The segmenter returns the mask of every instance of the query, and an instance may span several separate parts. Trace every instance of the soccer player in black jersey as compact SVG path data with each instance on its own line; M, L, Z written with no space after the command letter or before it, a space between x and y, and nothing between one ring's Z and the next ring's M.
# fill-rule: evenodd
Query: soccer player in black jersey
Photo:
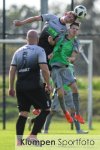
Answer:
M46 59L46 55L44 49L39 46L37 46L38 42L38 36L37 32L33 30L29 30L27 34L27 44L21 47L14 53L11 63L9 73L9 94L10 96L14 96L15 95L14 84L15 78L15 74L17 74L16 89L17 102L19 111L19 116L16 125L16 132L18 143L16 144L20 145L21 144L21 140L23 136L25 125L28 115L30 108L32 105L37 109L41 109L41 113L35 119L34 125L29 137L27 138L29 139L31 138L36 140L37 136L38 132L39 133L43 126L47 116L49 114L51 102L49 98L47 97L44 86L43 82L41 81L40 74L40 68L46 84L46 89L49 93L51 89L51 87L49 82L50 74Z

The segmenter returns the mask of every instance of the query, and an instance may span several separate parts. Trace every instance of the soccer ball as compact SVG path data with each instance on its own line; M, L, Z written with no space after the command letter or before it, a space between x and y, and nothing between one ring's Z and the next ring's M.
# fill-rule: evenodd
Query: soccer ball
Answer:
M79 5L75 7L74 10L75 13L79 19L81 19L85 18L87 14L87 10L85 6L81 5Z

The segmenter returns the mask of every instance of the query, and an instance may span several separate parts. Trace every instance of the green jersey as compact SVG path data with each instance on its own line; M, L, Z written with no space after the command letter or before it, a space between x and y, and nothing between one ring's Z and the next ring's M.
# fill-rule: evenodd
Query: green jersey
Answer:
M77 53L78 49L79 46L77 41L76 38L73 38L69 40L70 39L65 38L65 36L63 36L63 38L62 36L58 42L57 42L55 47L54 48L53 52L53 56L50 60L50 62L49 62L51 66L58 63L59 64L65 65L69 65L69 62L67 58L70 57L71 57L73 51L76 51Z
M48 26L47 31L49 34L49 35L53 37L54 40L58 35L59 35L57 31L51 27L49 27Z

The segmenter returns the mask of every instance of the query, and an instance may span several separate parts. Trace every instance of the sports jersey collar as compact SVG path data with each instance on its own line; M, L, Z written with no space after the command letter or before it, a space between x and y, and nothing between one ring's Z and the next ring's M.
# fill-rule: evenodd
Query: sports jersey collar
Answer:
M70 39L68 38L68 34L66 34L65 37L66 40L71 41L69 40L74 40L76 38L74 37Z
M72 38L69 39L68 36L68 34L65 34L65 39L69 41L77 38L76 37L76 36Z
M62 25L66 25L66 24L61 22L59 17L59 21Z

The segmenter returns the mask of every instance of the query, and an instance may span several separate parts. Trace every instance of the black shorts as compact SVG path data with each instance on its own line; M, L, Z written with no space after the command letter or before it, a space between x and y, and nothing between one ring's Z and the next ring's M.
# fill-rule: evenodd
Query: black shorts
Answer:
M46 93L44 88L40 87L32 90L26 91L24 91L16 90L17 101L18 105L19 112L21 111L25 111L29 112L31 107L32 106L37 109L43 109L41 110L49 109L51 106L51 101L48 94Z

